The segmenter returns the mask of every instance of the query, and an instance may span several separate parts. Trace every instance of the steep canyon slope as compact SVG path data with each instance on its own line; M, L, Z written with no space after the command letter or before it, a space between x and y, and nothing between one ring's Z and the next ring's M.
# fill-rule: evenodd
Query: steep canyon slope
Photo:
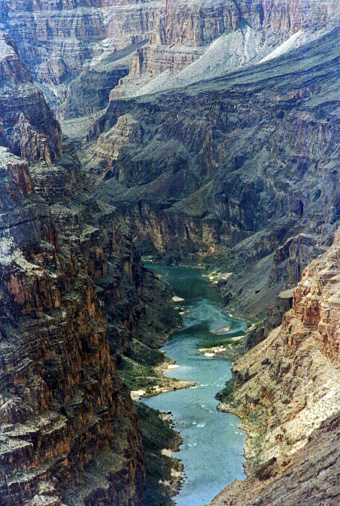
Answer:
M279 291L295 287L306 264L329 247L340 220L339 137L339 2L335 0L300 2L293 0L181 1L77 0L0 0L0 75L1 251L0 284L1 428L0 455L2 466L0 496L3 504L95 504L138 505L145 480L145 459L139 424L128 391L120 379L117 368L134 370L141 356L160 361L153 351L171 325L158 303L162 299L168 314L169 292L142 267L128 224L143 252L159 252L174 259L223 256L231 263L242 267L240 274L231 276L225 286L225 301L252 317L271 307ZM275 504L286 490L287 505L319 496L329 505L338 496L336 459L338 426L337 303L337 267L339 236L329 252L309 267L295 291L292 310L284 317L282 326L234 366L238 414L251 420L252 437L248 445L250 479L226 492L213 504ZM51 106L64 119L90 115L84 123L76 119L69 129L81 146L84 125L92 124L81 152L88 184L72 144L65 138L41 90ZM248 341L249 348L262 339L292 301L291 290L283 294L284 302ZM314 481L313 464L322 471L320 481ZM91 114L108 106L93 124ZM158 377L152 377L149 387L157 387Z
M95 111L106 107L110 91L114 87L113 96L130 96L215 76L259 61L293 35L292 45L298 45L318 35L319 30L328 30L338 24L340 11L337 0L314 1L303 3L292 0L277 0L254 2L243 0L214 1L208 0L152 0L148 1L116 0L69 0L47 1L23 0L1 0L0 5L0 20L2 27L18 44L22 57L46 95L55 112L58 110L60 119L90 115ZM198 66L182 74L182 70L198 60Z
M221 409L230 409L240 416L249 435L246 450L249 476L245 482L236 482L212 501L211 505L239 505L245 506L259 504L336 505L339 501L339 419L340 384L339 351L339 271L340 230L337 230L332 247L308 266L294 292L293 307L283 318L281 326L273 330L267 339L250 351L233 365L233 395L222 396Z
M72 145L62 137L60 128L42 94L33 84L30 73L21 61L14 42L5 34L1 39L0 68L0 112L2 120L0 159L1 168L0 181L1 228L0 237L0 373L1 383L0 406L0 502L4 505L96 505L100 503L119 506L140 504L145 482L145 457L138 418L128 390L119 377L117 365L123 355L156 347L171 324L162 314L172 296L142 265L132 243L130 232L120 220L114 208L93 198L87 190L81 167ZM150 310L155 323L150 319Z
M247 293L247 286L242 296L244 301L253 300L256 289L258 301L267 299L268 290L276 284L277 290L295 286L305 265L331 241L339 219L339 78L339 29L336 28L318 40L281 57L236 73L185 88L180 91L121 100L112 100L106 112L95 124L88 137L89 142L84 159L96 194L117 207L121 216L130 223L144 248L154 247L161 252L227 253L248 265L258 261L257 269L267 273L251 286L252 294Z

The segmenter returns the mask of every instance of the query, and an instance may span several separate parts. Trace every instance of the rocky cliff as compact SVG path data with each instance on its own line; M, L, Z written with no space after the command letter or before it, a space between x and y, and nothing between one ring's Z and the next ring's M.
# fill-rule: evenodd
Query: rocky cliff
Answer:
M114 89L112 97L129 96L186 84L239 68L261 60L293 35L285 50L304 43L315 36L318 30L327 30L337 25L339 18L339 6L336 0L313 1L303 5L295 0L278 0L255 2L236 0L213 2L209 0L181 0L139 2L115 0L44 1L22 0L3 0L0 4L0 21L4 29L18 44L23 59L30 68L37 82L48 98L50 104L61 119L87 115L106 107L110 90ZM177 74L198 60L198 64L177 79Z
M1 145L6 146L14 153L27 160L34 161L41 159L52 161L60 154L61 146L61 130L42 94L33 84L33 79L28 69L21 61L15 42L5 33L0 32L0 83Z
M145 458L139 422L127 387L122 383L117 369L123 355L142 348L145 357L152 352L154 364L163 362L154 350L172 325L172 314L167 312L171 295L142 265L133 246L130 231L120 221L114 208L92 198L87 190L81 166L72 145L65 138L62 143L60 128L42 95L32 83L32 76L21 62L14 43L4 35L1 44L1 83L0 104L4 123L0 153L0 203L1 207L0 260L0 365L0 411L1 505L50 505L110 504L119 506L140 504L145 484Z
M173 92L128 100L111 101L108 110L95 124L88 138L91 144L84 156L93 188L97 186L97 193L118 208L121 215L129 221L145 247L151 245L163 252L169 249L205 253L225 252L248 265L256 261L258 271L263 270L262 281L249 285L249 280L230 280L232 293L243 288L242 297L245 303L258 291L257 300L268 300L268 290L276 284L279 289L295 285L304 266L323 245L329 245L338 219L337 143L339 138L338 101L338 28L316 42L281 57L243 71ZM295 258L300 258L299 266L293 267Z
M169 299L169 292L142 267L125 220L130 226L144 251L171 255L175 259L218 255L227 257L228 265L241 266L241 274L229 277L224 286L225 301L233 308L253 316L267 309L281 290L282 303L262 325L262 329L248 338L249 349L262 340L283 312L293 305L280 327L235 365L234 409L248 422L249 438L247 452L250 477L244 484L237 484L216 501L242 501L273 502L285 491L288 503L318 497L328 505L337 495L336 439L338 430L337 293L338 235L332 250L308 268L292 299L292 291L307 263L327 248L339 223L339 2L330 0L303 3L287 0L220 2L199 1L137 2L106 0L0 1L0 88L1 200L2 214L0 287L3 303L0 316L1 392L1 501L5 504L139 504L145 479L145 463L138 421L126 388L119 378L118 368L131 388L141 386L140 363L148 381L141 387L159 390L160 378L151 367L162 363L153 334L165 334L171 325L157 301ZM88 115L106 106L111 87L110 103L91 128L82 153L92 197L72 144L62 137L60 127L33 80L47 93L50 104L65 118ZM326 472L315 481L313 465ZM287 491L289 480L297 485ZM20 60L17 45L26 63Z
M292 309L285 314L281 326L272 331L267 339L233 364L233 393L225 397L231 406L231 410L239 414L249 435L246 450L248 461L247 466L251 476L243 483L237 482L210 503L215 505L230 504L236 505L271 504L316 504L337 504L339 495L338 483L339 467L337 460L339 449L337 434L339 422L340 373L338 348L339 318L339 271L340 231L338 230L331 248L308 266L294 292ZM226 409L226 405L222 403L220 409Z
M21 56L46 94L55 111L66 99L66 104L75 99L77 93L74 88L79 91L79 81L69 90L69 86L77 76L87 81L89 72L97 85L93 85L90 103L88 94L81 102L78 97L78 106L68 107L64 106L61 110L61 114L69 115L89 113L94 109L105 107L110 89L116 85L119 78L125 75L127 67L126 56L137 47L133 45L148 38L152 31L154 15L158 5L158 1L149 3L123 2L112 0L50 1L16 0L0 2L0 20L3 24L3 28L14 38L20 49ZM121 64L117 64L116 59L125 59ZM125 54L119 54L119 50L125 50ZM67 113L64 108L71 109Z
M1 237L1 294L2 300L1 333L2 378L1 393L1 449L2 471L1 496L3 504L39 504L43 501L53 504L97 504L99 498L113 504L138 503L142 490L144 473L141 443L137 422L128 393L119 380L111 355L103 311L95 292L93 260L86 266L92 255L99 258L101 248L95 245L82 255L83 247L94 239L95 228L80 226L78 239L64 240L66 234L72 235L72 229L67 229L67 207L57 215L63 222L64 236L58 235L47 204L32 193L27 164L2 148L1 157L3 187L1 194L7 196L2 202L4 227Z
M212 2L208 0L195 1L187 0L170 0L161 4L154 23L151 42L133 55L129 75L120 82L118 87L112 90L111 99L150 93L168 88L178 88L203 79L212 78L260 61L274 50L279 53L304 44L321 33L338 25L340 13L337 1L311 2L303 5L294 1L251 2L239 0Z

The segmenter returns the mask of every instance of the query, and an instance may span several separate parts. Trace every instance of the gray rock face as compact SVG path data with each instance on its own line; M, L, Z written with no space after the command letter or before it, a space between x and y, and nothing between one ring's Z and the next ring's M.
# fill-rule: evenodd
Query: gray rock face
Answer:
M274 47L300 31L314 32L319 29L329 29L337 25L340 15L338 2L334 0L311 1L303 5L295 0L252 2L237 0L213 2L209 0L159 1L140 2L113 0L64 1L2 0L0 4L0 20L9 34L14 38L20 49L22 57L41 86L55 112L63 119L86 115L105 107L111 88L116 88L115 97L130 96L140 92L144 94L151 91L144 87L151 80L153 89L159 89L180 71L197 60L214 40L236 33L221 50L227 54L224 65L226 71L242 67L267 55ZM138 49L129 62L123 57L119 67L115 67L112 76L112 57L117 58L119 50ZM79 91L91 81L89 93L82 95ZM130 76L117 87L119 81L129 71ZM234 49L235 41L237 45L244 38L242 48ZM149 42L144 48L137 47L142 41ZM158 76L160 80L153 81Z
M183 216L183 220L195 220L201 225L208 218L219 222L218 239L231 246L248 237L259 234L256 255L260 256L271 250L261 238L265 230L276 229L280 244L294 226L297 232L301 226L306 232L321 232L324 222L331 226L337 219L337 200L338 188L336 163L339 122L336 114L337 92L336 76L339 58L336 42L339 31L335 30L320 41L291 55L224 78L188 88L179 93L172 93L127 101L112 101L107 112L95 125L89 138L92 142L103 132L98 141L88 152L88 167L97 164L102 182L102 192L122 209L127 204L136 209L139 202L163 206L161 216ZM125 144L113 158L107 155L121 133L120 118L128 113L133 124L138 124L142 134L131 138L127 135ZM186 237L184 232L178 231L180 240L195 240L195 236ZM168 235L163 238L164 248L173 240ZM331 90L334 101L331 106L328 96ZM323 62L317 53L323 54Z
M33 79L30 73L19 57L17 47L11 38L1 32L0 37L0 88L1 144L10 148L13 153L30 161L36 161L40 159L53 160L60 154L62 141L60 127L45 100L43 95L33 84Z
M158 7L158 2L143 3L108 1L66 1L44 2L7 0L0 2L1 21L19 46L22 58L29 66L35 78L41 85L55 111L65 100L69 101L68 91L70 83L84 72L87 76L92 70L91 79L95 83L91 99L92 108L99 109L105 106L108 100L110 89L116 85L118 80L126 74L127 62L121 64L115 77L108 76L112 69L112 62L118 54L117 52L148 38L151 34L155 12ZM85 96L78 108L63 106L60 111L60 115L70 116L88 114L91 106L87 106L88 96ZM106 68L101 68L103 62ZM100 61L103 55L104 61ZM122 68L125 72L121 73Z
M178 92L111 102L107 111L95 124L88 138L92 143L84 157L92 184L97 193L116 206L144 243L152 243L160 252L173 249L204 253L230 250L247 265L268 257L268 277L272 260L269 256L290 238L302 232L313 235L315 244L329 244L339 218L338 207L339 186L337 170L338 162L339 121L337 110L339 95L337 76L339 69L339 56L337 38L340 30L336 29L316 42L280 58L225 77L200 83ZM275 267L265 283L267 289L285 268L279 265L279 251ZM296 285L299 273L288 270L285 281L287 287ZM313 247L301 255L300 272L313 255ZM299 248L290 249L292 270ZM263 301L269 300L263 289ZM278 290L285 289L282 282ZM250 298L254 297L255 285Z

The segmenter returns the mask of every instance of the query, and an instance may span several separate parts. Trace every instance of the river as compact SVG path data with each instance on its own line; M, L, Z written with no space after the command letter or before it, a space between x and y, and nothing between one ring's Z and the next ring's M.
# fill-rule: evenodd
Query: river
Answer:
M231 362L207 357L198 353L198 349L217 339L214 331L225 326L230 327L230 333L238 333L245 329L245 322L231 319L221 308L222 302L217 289L207 278L203 277L201 270L183 267L147 264L148 268L161 275L163 280L171 286L177 296L185 299L180 304L185 312L183 328L173 334L163 348L167 356L175 360L179 367L167 370L164 375L188 381L195 381L197 386L187 389L170 392L142 400L150 407L166 412L171 411L176 425L184 441L180 450L176 455L183 462L185 471L183 487L175 499L176 506L203 506L235 479L245 478L242 464L244 460L243 453L245 438L244 432L237 428L239 421L236 416L216 411L217 402L213 397L231 376Z

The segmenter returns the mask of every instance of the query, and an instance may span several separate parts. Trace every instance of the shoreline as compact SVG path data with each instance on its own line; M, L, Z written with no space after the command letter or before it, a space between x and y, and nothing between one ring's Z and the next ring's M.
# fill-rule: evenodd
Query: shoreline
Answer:
M175 457L174 453L180 450L180 446L183 441L180 434L175 425L171 426L172 420L172 413L162 411L159 415L170 427L174 429L181 440L176 449L166 447L162 448L161 453L164 457L170 458L171 478L159 482L169 489L169 494L171 498L177 495L182 488L184 479L184 466L180 458ZM198 383L179 380L172 378L168 378L163 374L165 370L179 368L175 361L166 357L167 360L155 369L161 374L163 380L161 385L157 385L153 387L151 392L141 388L130 393L133 400L140 401L160 394L182 389L186 389L194 387ZM232 361L236 360L243 352L245 335L229 337L228 343L210 347L198 348L196 352L207 357L227 360ZM220 293L218 282L225 278L229 277L230 273L218 273L217 279L207 274L202 274L202 277L207 279L211 285L215 285ZM230 327L227 324L214 330L216 338L225 339L230 331ZM179 314L183 314L184 311L180 304L186 300L173 293L172 301ZM182 324L168 333L167 340L175 332L181 329ZM201 270L207 270L201 267L187 265L184 267L195 267ZM243 455L245 451L246 442L243 448ZM240 425L243 420L240 417ZM217 405L215 410L219 411ZM227 308L222 308L225 312ZM243 316L242 321L246 321Z
M169 362L162 364L155 369L162 375L160 378L160 385L153 386L148 393L146 389L141 389L130 391L130 394L133 401L141 400L144 398L148 398L156 396L165 393L178 390L192 388L198 384L195 382L191 382L175 379L177 378L168 378L162 374L163 372L169 369L179 368L180 366L175 363L175 361L169 359Z

